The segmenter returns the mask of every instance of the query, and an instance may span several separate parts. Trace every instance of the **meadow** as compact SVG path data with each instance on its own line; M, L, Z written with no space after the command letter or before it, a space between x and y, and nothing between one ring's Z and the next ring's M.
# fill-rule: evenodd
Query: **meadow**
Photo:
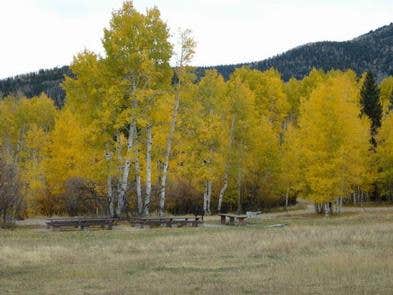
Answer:
M352 209L338 217L322 217L303 211L266 214L243 227L233 226L219 226L217 217L209 217L204 226L199 228L180 228L136 229L125 224L116 227L111 231L92 230L80 231L51 231L39 226L19 226L14 230L0 230L0 294L239 294L390 294L393 288L393 211L389 208L368 208L364 210ZM283 227L270 227L278 223L287 225Z

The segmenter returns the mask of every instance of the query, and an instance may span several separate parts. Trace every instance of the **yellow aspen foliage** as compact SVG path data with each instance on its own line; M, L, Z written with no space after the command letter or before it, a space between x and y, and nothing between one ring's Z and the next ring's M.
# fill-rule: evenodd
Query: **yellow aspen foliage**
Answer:
M380 87L380 97L383 108L384 114L387 114L390 110L389 108L393 107L393 77L387 77L381 82Z
M298 134L300 131L294 124L290 124L286 130L284 135L284 139L282 144L280 147L280 193L285 194L293 192L298 192L304 190L304 183L302 177L302 173L305 169L305 164L304 159L301 155L301 151L302 147L300 138Z
M31 98L32 99L22 98L8 97L0 101L0 144L5 148L12 152L15 156L21 156L17 154L23 151L24 145L24 138L29 130L35 126L41 128L46 131L49 131L53 126L56 109L52 100L45 95L40 95L42 96Z
M45 172L42 165L43 160L45 157L45 149L48 143L48 135L53 128L57 111L52 100L45 95L29 99L25 98L8 97L0 102L0 144L2 155L6 154L12 161L17 163L19 176L22 182L20 189L23 196L28 205L28 213L33 213L36 209L34 205L36 200L45 194L46 187L45 178Z
M376 157L376 165L379 171L378 176L378 180L386 194L392 196L393 186L393 111L383 119L381 128L379 129L378 136L378 141Z
M45 211L42 207L48 197L48 190L46 178L46 173L44 165L44 162L46 158L49 141L49 133L38 127L33 127L26 135L26 150L25 155L26 159L23 166L22 180L26 183L25 190L25 194L28 207L28 212L31 214L37 213Z
M63 192L65 181L73 177L81 177L87 179L96 181L101 184L104 183L105 172L104 149L97 148L95 131L88 127L83 126L70 111L65 110L57 117L54 129L51 133L46 158L44 162L48 186L53 194Z
M243 68L235 71L234 75L240 78L249 88L255 94L255 102L259 115L268 118L276 130L280 130L281 127L284 120L288 115L290 108L285 90L284 83L279 72L273 69L268 70L264 72Z
M226 98L225 100L226 86L224 80L216 71L207 71L204 77L199 83L190 96L183 96L183 104L181 112L179 128L181 138L177 148L177 161L181 163L178 169L178 175L187 179L191 179L192 184L204 192L206 213L210 213L210 204L212 191L212 187L224 174L225 166L224 155L226 146L225 145L229 135L226 123ZM208 186L208 192L205 191Z
M301 106L298 135L300 142L300 155L302 170L302 180L305 185L304 193L307 198L317 203L325 203L334 201L339 197L348 196L355 185L365 185L364 178L368 171L370 155L369 150L368 121L359 117L360 109L358 102L359 91L356 81L351 74L336 72L319 85L311 94L309 99Z
M251 186L252 190L266 197L273 197L274 184L277 182L279 173L279 137L270 118L260 113L260 106L257 102L254 92L250 90L246 82L242 82L238 75L233 75L228 84L227 93L229 106L229 121L227 126L230 130L231 141L229 157L230 173L234 183L236 183L237 206L239 213L242 208L242 197L244 197L244 190L245 184L254 183Z

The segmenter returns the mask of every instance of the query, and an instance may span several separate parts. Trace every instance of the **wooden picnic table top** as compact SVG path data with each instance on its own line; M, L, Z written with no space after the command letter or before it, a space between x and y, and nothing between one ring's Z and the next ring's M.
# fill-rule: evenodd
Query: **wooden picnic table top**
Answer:
M116 220L116 218L108 217L68 217L64 218L47 218L47 222L66 221L64 222L71 221L112 221Z
M112 229L113 225L117 225L116 224L117 219L113 218L103 217L73 217L69 218L53 218L47 219L46 223L47 227L52 229L59 228L67 228L65 227L79 228L82 230L86 228L99 226L102 228Z
M188 216L184 217L176 216L165 216L160 217L158 216L156 217L132 217L128 220L131 224L143 226L147 225L152 226L161 226L165 225L167 227L173 227L171 226L176 225L179 227L184 226L191 225L194 227L198 227L198 224L200 224L204 222L200 220L200 217L192 217Z
M192 216L161 216L163 217L157 216L149 216L147 217L132 217L129 219L134 220L143 220L147 221L152 220L162 220L162 221L166 220L170 221L171 220L197 220L201 218L202 217L196 216L198 217Z

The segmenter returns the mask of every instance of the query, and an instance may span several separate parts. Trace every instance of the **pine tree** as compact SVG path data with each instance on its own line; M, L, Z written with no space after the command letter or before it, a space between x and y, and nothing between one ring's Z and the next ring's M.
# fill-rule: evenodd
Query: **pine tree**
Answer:
M371 121L371 141L374 146L376 145L375 137L377 130L381 125L382 114L383 112L379 94L379 90L378 86L375 81L372 73L367 71L365 78L363 86L361 90L361 114L369 117Z

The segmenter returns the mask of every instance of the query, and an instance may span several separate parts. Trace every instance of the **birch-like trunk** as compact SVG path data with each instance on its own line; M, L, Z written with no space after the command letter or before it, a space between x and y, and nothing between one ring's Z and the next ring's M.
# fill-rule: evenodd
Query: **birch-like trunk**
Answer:
M146 185L144 207L144 215L148 216L149 214L150 205L151 199L151 192L152 184L151 180L152 174L151 167L151 163L152 155L151 157L152 149L152 126L148 125L146 129Z
M203 209L205 216L207 213L207 201L208 187L207 180L204 184L203 202Z
M210 207L211 202L212 186L212 182L209 180L207 180L205 185L204 202L204 211L205 215L210 215L211 213Z
M339 198L339 214L343 213L342 212L343 201L343 197L341 195Z
M128 189L128 179L130 170L131 162L130 155L133 148L134 143L134 139L136 128L136 123L132 122L129 127L129 133L127 143L126 159L123 167L122 174L119 187L118 196L118 205L116 209L116 212L118 216L120 216L124 210L125 202L126 204L125 196Z
M165 210L166 185L168 172L169 162L170 157L172 148L173 140L176 127L176 122L179 109L180 101L180 82L178 82L175 98L175 102L173 110L169 133L167 139L166 150L164 158L164 161L162 165L162 169L160 181L159 196L159 213L161 216L164 214Z
M218 212L221 212L224 195L228 187L228 164L229 166L228 161L225 166L225 170L226 170L224 177L224 181L223 186L220 191L218 201ZM233 143L234 131L236 120L236 118L233 114L232 118L231 123L229 143L228 149L231 150Z
M330 211L329 206L328 202L327 204L326 202L324 205L324 210L325 216L329 216Z
M218 212L221 212L222 204L224 195L228 187L228 175L227 172L224 176L224 182L219 194L218 202L218 206L217 208Z
M135 185L137 200L138 214L141 215L143 214L143 203L142 196L141 179L140 170L139 151L139 147L136 145L134 145L135 149L134 153L135 157ZM137 139L137 134L135 131L135 142Z
M288 211L289 197L289 188L287 188L285 199L285 210Z
M237 183L237 187L238 201L238 205L237 212L239 215L242 211L241 194L242 192L241 188L242 184L242 175L240 167L239 167Z

